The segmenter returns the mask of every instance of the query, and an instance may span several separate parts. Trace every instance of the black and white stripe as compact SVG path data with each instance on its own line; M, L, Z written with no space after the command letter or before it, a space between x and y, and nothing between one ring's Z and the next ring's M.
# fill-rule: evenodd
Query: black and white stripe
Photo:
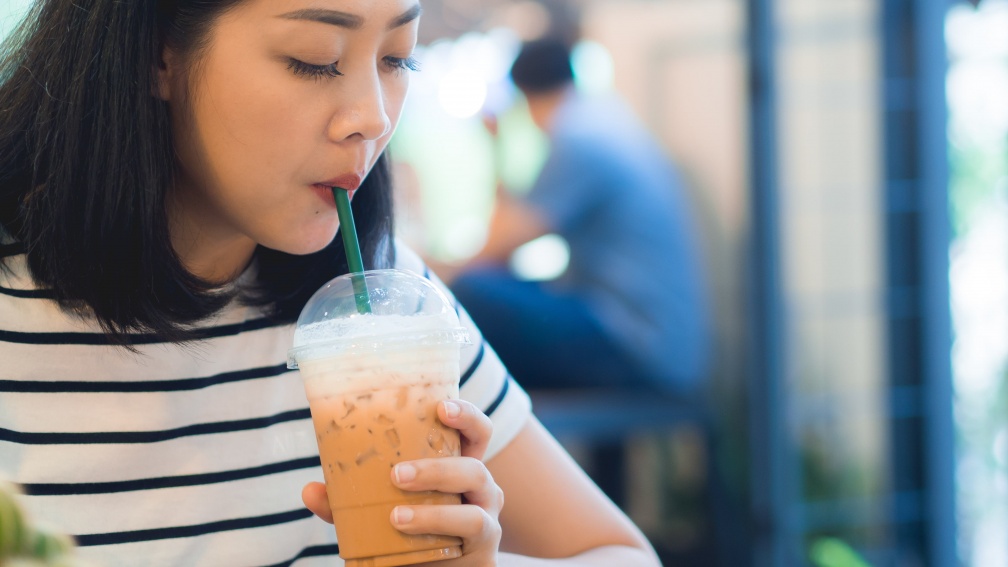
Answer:
M340 565L333 527L310 515L299 500L304 483L321 479L315 439L299 376L286 368L286 352L293 334L291 325L279 325L251 309L235 306L201 328L202 341L186 346L170 345L149 334L132 336L138 355L110 344L97 329L54 309L48 292L28 286L22 262L7 261L12 270L0 271L0 477L21 484L24 502L34 517L77 538L81 554L101 565L226 565L283 566ZM530 410L527 396L516 386L462 308L457 308L462 323L469 328L472 344L462 349L460 393L487 413L496 427L489 454L499 451L523 426ZM397 267L425 274L425 267L410 250L399 248ZM0 245L0 255L17 260L23 249Z

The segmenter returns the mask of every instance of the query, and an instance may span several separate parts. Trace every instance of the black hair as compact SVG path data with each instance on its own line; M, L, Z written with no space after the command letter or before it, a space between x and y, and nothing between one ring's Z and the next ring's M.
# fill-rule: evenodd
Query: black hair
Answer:
M513 82L522 92L533 93L540 93L554 90L572 84L574 77L571 61L571 50L566 42L553 38L543 38L523 43L510 69L510 75Z
M91 0L87 2L39 0L0 49L0 234L21 244L32 278L65 308L90 313L114 342L128 344L131 332L153 333L173 342L197 338L190 325L208 317L235 299L240 290L204 280L186 270L170 243L166 202L175 179L177 165L167 104L154 95L162 48L168 44L192 63L198 61L215 20L242 0ZM348 268L339 237L324 249L301 257L259 247L256 251L257 281L240 296L246 303L265 307L271 317L292 322L314 290ZM386 156L381 156L352 201L363 256L369 268L391 263L392 212L391 183Z

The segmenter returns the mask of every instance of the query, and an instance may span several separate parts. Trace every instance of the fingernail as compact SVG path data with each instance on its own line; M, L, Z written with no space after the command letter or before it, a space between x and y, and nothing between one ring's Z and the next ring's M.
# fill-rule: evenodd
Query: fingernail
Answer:
M393 511L393 522L398 525L408 524L414 517L414 511L409 507L395 507Z
M459 416L461 413L461 408L459 404L455 402L451 401L445 401L445 412L448 417L453 418Z
M409 482L415 479L416 475L416 470L414 466L404 463L396 464L395 471L395 475L397 483L402 483Z

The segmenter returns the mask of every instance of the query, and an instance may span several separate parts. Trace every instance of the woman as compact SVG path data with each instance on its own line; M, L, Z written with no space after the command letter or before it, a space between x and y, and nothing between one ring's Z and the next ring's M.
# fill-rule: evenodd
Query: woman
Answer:
M325 281L346 271L330 187L350 189L365 256L372 267L387 266L424 270L417 258L391 240L391 198L384 150L399 118L411 70L420 8L415 0L150 0L39 1L6 45L0 69L0 361L0 476L21 484L33 515L76 537L83 554L104 565L332 565L337 553L333 530L301 506L329 521L315 443L300 381L283 366L294 320L309 296ZM511 381L488 345L464 354L461 412L438 414L464 437L463 457L402 465L393 477L404 490L442 490L463 494L463 506L399 508L390 520L402 532L455 534L463 539L463 556L438 565L657 565L657 558L639 531L599 492L530 414L527 396Z

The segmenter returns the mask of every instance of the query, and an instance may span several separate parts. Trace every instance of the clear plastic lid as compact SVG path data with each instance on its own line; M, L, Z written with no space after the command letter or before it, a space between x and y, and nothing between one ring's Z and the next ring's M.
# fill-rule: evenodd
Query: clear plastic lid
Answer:
M329 281L311 297L302 311L297 322L292 347L288 352L287 368L296 369L299 362L337 355L349 351L370 351L414 345L469 344L468 332L460 325L457 314L447 297L427 279L405 270L386 269L366 271L362 274L346 274ZM362 281L366 288L367 309L363 307Z

